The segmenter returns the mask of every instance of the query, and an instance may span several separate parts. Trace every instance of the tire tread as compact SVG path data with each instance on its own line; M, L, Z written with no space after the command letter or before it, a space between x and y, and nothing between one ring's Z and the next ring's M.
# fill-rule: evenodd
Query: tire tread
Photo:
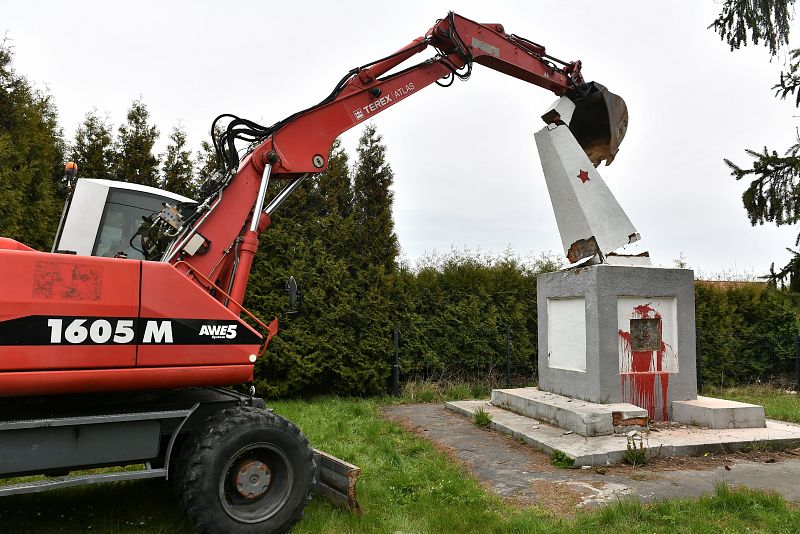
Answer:
M205 477L226 440L226 436L244 428L271 427L289 435L296 442L302 451L301 458L310 475L303 489L304 494L283 524L269 531L277 533L288 532L294 524L302 518L304 510L310 500L315 468L313 451L306 437L298 427L286 419L267 410L250 407L237 407L222 410L212 415L186 439L176 459L177 463L174 478L174 485L177 499L200 534L233 533L229 524L222 524L231 520L220 507L212 504L219 501L215 490L210 497L204 487ZM253 524L237 523L242 526L237 531L242 533L265 532L265 522ZM303 466L299 466L298 472L303 473ZM303 480L294 482L304 484ZM219 518L221 512L225 517Z

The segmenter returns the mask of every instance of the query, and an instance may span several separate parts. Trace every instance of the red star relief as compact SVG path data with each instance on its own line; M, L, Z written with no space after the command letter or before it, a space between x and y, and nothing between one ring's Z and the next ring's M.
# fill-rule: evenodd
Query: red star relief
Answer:
M576 176L583 182L581 183L585 183L590 180L588 172L583 170L580 170L579 174Z

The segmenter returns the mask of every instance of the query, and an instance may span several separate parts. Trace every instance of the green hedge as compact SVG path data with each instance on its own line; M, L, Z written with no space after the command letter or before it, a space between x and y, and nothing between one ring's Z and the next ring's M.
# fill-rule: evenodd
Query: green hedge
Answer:
M313 246L296 248L291 268L306 283L305 310L275 338L268 357L257 366L259 391L273 396L327 392L362 395L378 394L389 390L393 351L392 330L397 325L401 334L400 372L403 379L493 378L500 383L504 380L507 327L511 329L513 375L535 381L537 355L536 274L559 267L551 258L527 263L509 254L498 258L461 252L425 259L417 269L399 266L394 273L368 272L357 277L361 284L352 284L346 264ZM795 347L800 303L794 294L755 283L714 283L696 282L696 316L702 354L701 371L705 384L725 386L783 379L790 384L794 377ZM282 282L268 288L272 309L286 297Z
M772 381L793 383L795 359L795 340L798 335L798 314L800 307L797 294L768 287L764 284L754 283L715 283L699 281L696 285L696 320L699 333L701 358L701 372L705 384L723 386Z

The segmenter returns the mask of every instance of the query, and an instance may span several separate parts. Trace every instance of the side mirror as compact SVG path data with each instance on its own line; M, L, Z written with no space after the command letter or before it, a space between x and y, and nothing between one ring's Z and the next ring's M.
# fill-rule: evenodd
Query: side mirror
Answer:
M302 308L302 290L299 284L293 276L290 276L286 287L288 294L289 310L285 313L288 315L298 314ZM298 309L295 310L296 305Z

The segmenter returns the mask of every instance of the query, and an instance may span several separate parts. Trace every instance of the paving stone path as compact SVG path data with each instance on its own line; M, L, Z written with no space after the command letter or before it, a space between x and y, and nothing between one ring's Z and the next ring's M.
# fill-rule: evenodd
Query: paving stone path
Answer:
M385 408L385 415L429 440L468 468L486 486L500 496L528 503L537 503L551 510L569 513L577 509L597 507L624 498L634 497L646 502L675 498L695 497L713 493L715 486L720 483L779 492L789 501L800 501L800 458L794 453L744 455L734 454L714 458L657 462L656 466L637 469L626 467L610 467L603 469L558 469L550 465L548 455L518 443L508 436L475 427L468 418L446 410L443 404L407 404ZM690 469L681 466L691 465Z

